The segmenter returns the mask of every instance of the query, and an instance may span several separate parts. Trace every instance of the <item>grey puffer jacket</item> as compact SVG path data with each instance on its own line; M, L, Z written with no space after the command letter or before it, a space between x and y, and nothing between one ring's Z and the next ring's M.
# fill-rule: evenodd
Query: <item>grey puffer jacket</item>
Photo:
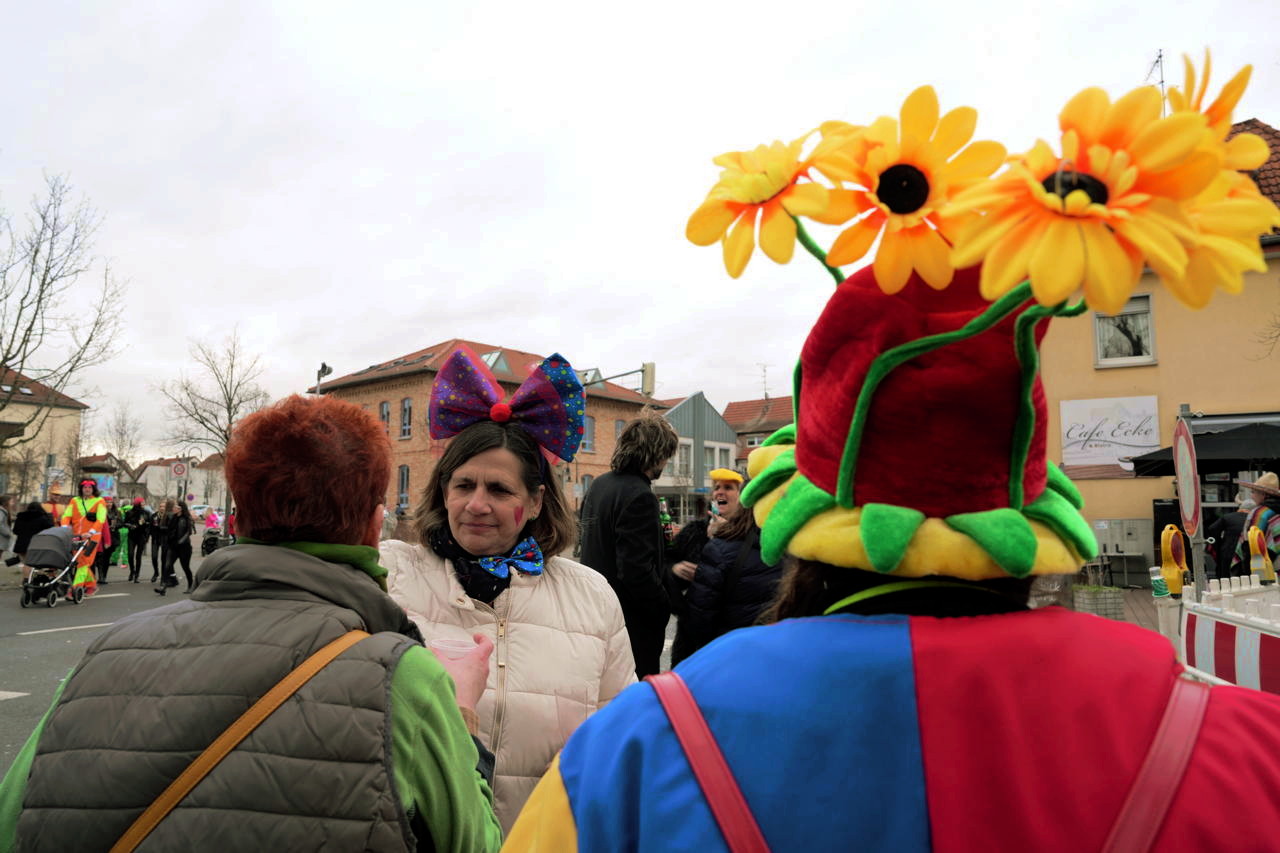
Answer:
M44 730L28 781L18 831L18 850L107 850L189 762L255 701L313 652L350 630L363 628L374 635L345 652L289 699L201 782L140 846L139 850L216 849L246 849L246 838L259 850L413 850L417 844L396 791L390 759L390 680L398 659L420 636L404 614L365 572L286 549L259 545L237 545L220 550L205 562L192 600L131 616L115 624L94 642L69 681Z

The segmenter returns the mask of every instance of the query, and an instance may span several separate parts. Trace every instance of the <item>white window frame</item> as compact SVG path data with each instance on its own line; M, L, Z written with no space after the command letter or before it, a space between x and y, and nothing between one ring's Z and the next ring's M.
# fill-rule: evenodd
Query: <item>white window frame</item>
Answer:
M1120 367L1143 366L1158 364L1156 348L1154 306L1150 294L1136 294L1130 298L1122 310L1113 315L1109 315L1098 312L1093 313L1095 368L1102 369ZM1147 315L1150 332L1150 353L1142 356L1113 357L1107 358L1102 357L1102 337L1103 321L1112 317L1142 314Z
M595 453L595 427L596 419L592 416L584 416L584 430L581 442L579 448L580 452Z

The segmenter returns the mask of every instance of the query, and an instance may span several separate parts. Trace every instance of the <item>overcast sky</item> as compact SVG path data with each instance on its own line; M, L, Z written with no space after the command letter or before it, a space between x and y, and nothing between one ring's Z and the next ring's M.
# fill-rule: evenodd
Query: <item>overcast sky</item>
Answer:
M237 328L247 349L262 355L273 397L305 389L322 359L343 374L455 336L544 353L560 350L575 366L618 373L655 360L661 398L703 390L716 407L764 393L781 396L808 329L831 291L831 279L802 251L784 268L756 253L741 280L727 278L718 247L698 248L684 240L685 221L718 176L712 156L802 134L827 118L864 123L896 109L916 85L933 83L945 110L963 104L979 109L978 135L1020 150L1055 134L1057 110L1081 87L1100 84L1115 96L1144 81L1159 49L1166 51L1165 80L1181 82L1181 53L1214 50L1214 91L1245 62L1254 63L1253 81L1236 115L1280 125L1280 4L1270 0L1057 3L747 2L342 3L201 1L83 3L49 1L11 5L0 19L0 207L21 214L46 173L66 174L105 217L95 248L128 283L121 357L90 374L77 391L99 412L126 402L143 416L149 450L164 450L165 421L154 385L180 375L192 339L220 340Z

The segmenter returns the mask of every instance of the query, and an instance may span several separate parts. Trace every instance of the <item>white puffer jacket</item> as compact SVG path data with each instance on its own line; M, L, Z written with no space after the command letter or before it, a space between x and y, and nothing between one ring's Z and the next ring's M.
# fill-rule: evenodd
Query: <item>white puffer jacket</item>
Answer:
M468 597L447 561L425 546L392 540L380 542L381 564L389 570L388 593L404 608L428 641L440 637L465 638L480 632L495 640L488 685L477 709L481 730L480 738L495 755L495 812L507 832L573 726L602 706L636 680L628 635L617 598L603 576L588 567L562 557L552 557L538 577L515 573L510 585L490 606Z

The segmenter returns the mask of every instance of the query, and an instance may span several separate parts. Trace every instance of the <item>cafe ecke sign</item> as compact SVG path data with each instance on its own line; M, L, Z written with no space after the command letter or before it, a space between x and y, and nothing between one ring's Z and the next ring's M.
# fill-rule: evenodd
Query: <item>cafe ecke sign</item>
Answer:
M1133 464L1120 460L1160 449L1157 396L1142 396L1060 401L1060 414L1062 437L1062 466L1064 473L1076 479L1132 477Z

